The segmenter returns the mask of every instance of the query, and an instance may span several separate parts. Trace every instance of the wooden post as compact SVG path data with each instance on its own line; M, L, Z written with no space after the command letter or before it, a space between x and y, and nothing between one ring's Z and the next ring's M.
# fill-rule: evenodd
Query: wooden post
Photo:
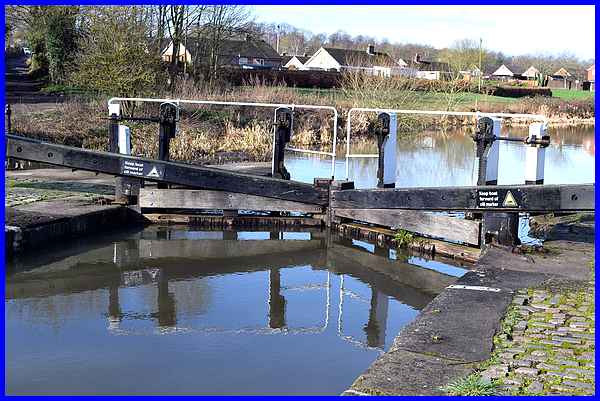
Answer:
M7 134L11 134L12 128L12 122L11 118L12 116L12 112L10 104L7 104L5 110L5 117L6 125L5 129ZM17 167L17 163L15 159L8 157L7 156L6 163L6 169L10 170L18 168Z
M11 104L7 104L5 109L6 127L6 133L8 133L10 134L12 129L11 122L12 111L10 105Z
M483 117L478 120L478 131L480 138L477 142L477 149L476 162L478 165L477 185L497 185L499 158L499 143L495 138L500 137L502 120L498 118Z
M169 160L170 140L176 136L176 119L177 109L175 105L170 103L165 103L160 105L159 140L159 160L167 161ZM170 185L163 183L158 183L156 188L163 189L168 188Z
M334 209L331 207L332 191L336 191L354 189L354 182L346 180L333 180L329 179L328 185L329 189L329 202L325 218L325 224L327 228L331 227L334 222L338 223L340 219L335 217ZM314 178L315 185L324 185L327 179Z
M397 153L396 143L397 139L397 115L394 113L379 113L375 131L378 143L378 168L377 175L378 179L377 188L395 188Z
M531 185L544 183L545 148L541 145L531 144L526 147L525 172L525 184ZM529 140L539 140L548 138L546 125L543 123L534 123L529 126Z
M276 110L274 126L274 146L273 150L272 177L290 180L290 175L286 168L284 162L286 144L291 140L292 118L293 118L291 110L286 108L281 108Z

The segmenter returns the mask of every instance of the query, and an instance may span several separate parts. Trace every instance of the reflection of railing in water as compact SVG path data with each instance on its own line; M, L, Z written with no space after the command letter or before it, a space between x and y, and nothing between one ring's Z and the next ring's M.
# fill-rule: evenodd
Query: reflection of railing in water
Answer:
M385 345L385 341L387 320L388 300L387 296L380 293L376 288L372 287L372 295L370 300L367 299L351 290L344 288L344 276L343 273L340 277L339 305L337 333L341 339L359 347L383 352ZM345 294L346 295L358 301L370 304L368 324L364 327L367 337L366 341L357 340L353 336L344 334L343 325L343 307Z
M122 278L122 285L136 285L156 282L158 287L157 305L158 309L157 313L136 315L135 319L149 320L154 319L158 320L158 325L155 329L154 334L169 334L185 332L228 334L242 334L240 333L265 335L274 334L317 334L325 331L329 323L330 295L330 272L327 272L327 280L325 284L310 284L299 286L281 286L280 269L271 268L269 272L269 295L268 299L269 311L268 327L250 327L235 329L225 329L216 327L198 328L181 327L177 325L176 304L173 294L169 292L168 281L160 269L147 269L138 273L125 272L129 277ZM323 324L319 326L298 327L292 328L286 326L285 319L286 301L281 291L304 291L325 290L326 294L325 316ZM121 322L125 316L122 312L120 307L118 286L111 286L109 290L108 323L108 330L114 334L144 334L121 328ZM118 261L117 244L115 244L114 261Z

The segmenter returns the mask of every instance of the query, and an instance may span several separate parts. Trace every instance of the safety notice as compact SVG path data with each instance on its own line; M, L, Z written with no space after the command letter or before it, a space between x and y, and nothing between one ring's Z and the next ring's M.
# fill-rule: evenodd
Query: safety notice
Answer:
M125 175L135 176L140 177L145 177L150 179L155 178L164 178L164 169L161 165L129 160L121 160L121 173Z
M519 199L520 194L516 191L508 189L499 189L495 190L478 190L477 203L478 208L519 208Z

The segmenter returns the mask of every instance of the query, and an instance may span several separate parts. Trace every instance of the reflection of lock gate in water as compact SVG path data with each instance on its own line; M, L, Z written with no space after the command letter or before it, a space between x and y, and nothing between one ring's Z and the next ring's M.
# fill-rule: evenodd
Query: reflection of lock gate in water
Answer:
M250 334L257 335L318 334L324 332L329 325L331 296L331 272L327 271L327 279L325 283L308 283L304 285L289 286L281 285L280 269L269 269L269 292L267 302L269 309L269 321L266 327L246 327L231 329L212 326L198 328L184 327L177 324L175 303L170 294L167 280L160 268L149 268L141 270L121 272L121 286L136 286L156 283L158 287L158 312L150 315L138 314L129 317L139 320L158 319L158 326L153 329L153 334L203 333L208 334ZM344 288L344 275L340 273L340 283L337 334L343 340L360 347L382 351L385 345L388 298L372 286L372 297L370 301L350 290ZM325 289L325 309L323 323L319 325L300 327L288 327L285 320L286 300L282 292L294 291L301 292L311 292ZM370 304L368 322L363 328L367 338L361 341L343 333L343 306L345 296ZM148 332L121 328L121 322L123 318L119 304L119 287L110 287L109 292L108 330L115 335L142 335ZM121 258L128 259L129 253L120 258L119 249L115 242L114 247L114 262L119 264Z

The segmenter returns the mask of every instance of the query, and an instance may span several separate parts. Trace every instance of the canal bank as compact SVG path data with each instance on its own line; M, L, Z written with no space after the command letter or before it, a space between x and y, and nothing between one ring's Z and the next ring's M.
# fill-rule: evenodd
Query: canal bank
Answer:
M482 255L474 271L469 272L437 296L415 319L398 334L391 349L358 378L343 395L444 395L452 392L452 384L460 389L454 395L468 395L467 391L479 390L460 383L467 376L496 394L594 394L594 307L593 296L594 226L592 222L557 224L547 235L543 253L516 254L507 249L491 247Z
M79 236L86 236L105 231L122 229L143 223L139 214L127 207L111 204L114 192L114 180L113 176L99 175L88 172L54 168L5 171L5 249L7 256L48 246L55 246L56 242Z

